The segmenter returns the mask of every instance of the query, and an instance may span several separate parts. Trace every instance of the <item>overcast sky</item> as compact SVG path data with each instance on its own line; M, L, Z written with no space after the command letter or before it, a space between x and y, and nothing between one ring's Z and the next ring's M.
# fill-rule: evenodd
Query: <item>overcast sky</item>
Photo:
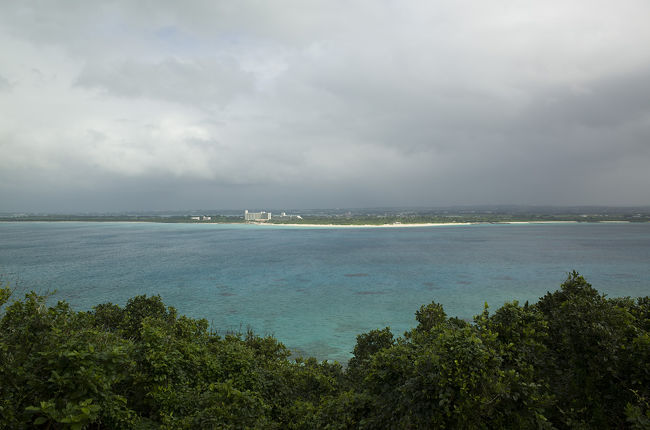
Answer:
M279 1L128 1L0 1L0 211L108 211L213 208L282 208L470 205L475 204L650 205L650 1L609 0Z

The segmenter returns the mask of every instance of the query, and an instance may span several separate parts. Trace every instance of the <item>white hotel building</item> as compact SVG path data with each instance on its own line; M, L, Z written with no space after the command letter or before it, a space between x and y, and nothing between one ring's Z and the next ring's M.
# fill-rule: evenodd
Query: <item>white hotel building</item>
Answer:
M246 209L244 212L244 220L247 221L264 221L271 220L271 212L250 212Z

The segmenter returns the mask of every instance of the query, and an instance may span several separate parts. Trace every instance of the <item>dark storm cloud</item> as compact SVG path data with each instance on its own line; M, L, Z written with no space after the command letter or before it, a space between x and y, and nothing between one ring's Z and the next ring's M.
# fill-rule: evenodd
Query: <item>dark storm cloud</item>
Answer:
M647 204L650 200L650 144L650 55L638 47L650 44L649 5L646 1L504 2L490 3L475 1L385 2L235 2L191 1L180 7L174 2L71 3L64 8L48 3L0 3L0 167L1 209L84 209L261 206L365 206L506 203L545 204Z

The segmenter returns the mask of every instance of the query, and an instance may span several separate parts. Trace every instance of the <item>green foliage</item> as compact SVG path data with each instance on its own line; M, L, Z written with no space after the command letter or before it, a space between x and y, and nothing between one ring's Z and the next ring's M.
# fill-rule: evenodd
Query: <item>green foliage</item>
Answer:
M446 315L442 306L435 302L421 307L415 314L417 326L396 339L388 327L359 335L347 367L310 358L291 359L291 353L273 337L260 337L251 332L221 337L209 331L207 321L178 316L175 309L164 305L160 296L132 298L124 307L109 303L97 305L91 312L73 312L65 302L46 307L46 298L33 293L9 304L10 288L0 288L0 428L101 429L195 429L252 429L513 428L618 428L646 429L650 427L650 298L608 298L598 292L574 271L556 292L546 294L536 305L507 303L490 315L487 308L470 323Z
M493 345L495 336L482 333L475 327L467 325L463 327L439 319L437 325L426 331L419 327L408 334L407 339L390 348L383 350L373 358L364 386L365 392L370 395L378 412L374 420L369 422L369 428L426 428L543 427L545 423L541 415L542 398L536 390L536 386L525 380L514 371L502 369L502 359Z
M74 430L79 430L96 419L101 408L98 405L92 404L92 399L88 399L77 403L66 403L64 409L58 408L55 401L41 401L39 406L30 406L25 408L26 412L33 414L35 417L32 423L37 426L49 423L56 423L63 424L62 428L68 428Z
M9 287L5 286L6 287L0 287L0 307L2 307L8 300L11 295L11 291Z
M348 377L356 384L362 382L366 375L371 360L374 355L379 352L394 345L394 339L389 327L379 330L373 330L368 333L362 334L357 336L357 342L353 351L353 356L348 363Z
M93 321L95 326L105 331L109 331L113 332L118 330L122 326L125 315L125 311L117 305L111 303L99 304L93 308Z
M417 330L423 332L429 331L445 322L447 318L442 305L433 302L425 306L424 305L415 313L418 324Z
M640 389L647 393L649 348L645 340L649 334L641 327L648 322L639 321L635 316L642 313L631 300L609 300L598 292L577 273L573 272L562 285L560 290L546 295L536 304L536 308L544 317L548 325L548 335L544 342L549 351L545 356L544 378L557 398L557 410L549 416L557 420L574 426L578 423L588 428L623 426L624 418L621 413L627 403L634 399L631 390Z
M114 308L108 312L102 312L102 318L107 316L111 319L120 316L124 319L119 326L126 337L138 339L140 335L141 323L147 318L151 318L163 321L169 324L173 323L176 317L176 311L173 307L166 308L160 296L155 296L147 297L143 295L129 299L122 314ZM104 311L112 305L108 304L102 307L101 311Z
M646 398L639 396L638 391L633 391L636 400L627 404L625 410L626 418L632 429L650 429L650 403Z

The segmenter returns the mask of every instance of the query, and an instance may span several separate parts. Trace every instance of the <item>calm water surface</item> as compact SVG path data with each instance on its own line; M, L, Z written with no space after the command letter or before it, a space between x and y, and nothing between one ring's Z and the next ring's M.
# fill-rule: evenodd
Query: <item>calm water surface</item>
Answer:
M399 228L299 228L243 225L123 223L0 223L0 274L22 292L56 290L55 299L64 299L80 310L108 301L122 305L136 294L160 294L165 302L178 308L181 314L205 318L222 331L253 328L257 333L274 335L295 351L327 359L348 360L357 334L390 325L396 335L415 325L414 313L420 306L434 300L443 304L447 314L467 318L481 312L486 301L493 310L508 300L533 301L558 287L571 269L581 272L597 289L611 296L640 296L650 294L650 224L570 224L482 225Z

